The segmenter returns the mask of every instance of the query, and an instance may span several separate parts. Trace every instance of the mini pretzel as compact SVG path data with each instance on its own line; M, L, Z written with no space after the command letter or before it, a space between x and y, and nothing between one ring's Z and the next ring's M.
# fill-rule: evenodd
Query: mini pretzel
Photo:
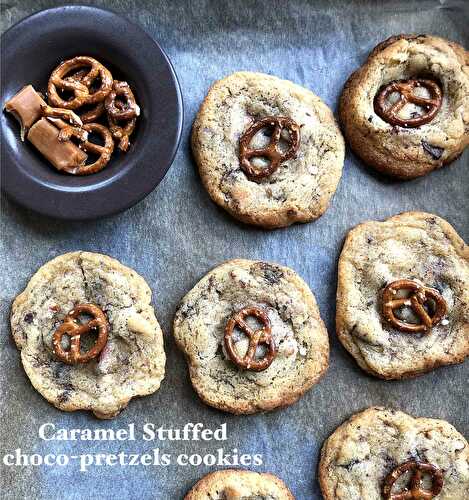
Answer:
M73 365L81 363L85 363L98 356L105 346L107 342L109 329L106 317L100 308L92 304L82 304L77 306L68 313L63 322L53 334L53 349L58 358L65 363ZM98 338L90 350L85 353L80 352L81 336L93 330L98 331ZM79 316L84 314L93 317L88 323L81 324L77 321ZM70 338L70 349L65 351L62 345L62 341L64 334Z
M123 81L114 81L113 90L108 95L105 100L105 105L108 115L115 121L135 119L140 113L140 109L136 102L134 95L127 82ZM124 102L116 100L119 98L124 100Z
M226 351L230 358L239 368L254 371L262 371L268 368L275 358L277 351L271 330L271 323L265 311L255 306L250 308L243 308L231 317L225 327L224 340L224 344ZM243 358L237 353L233 336L235 327L237 327L245 333L249 338L249 347ZM254 316L263 324L262 328L254 331L244 320L250 316ZM267 352L264 358L260 359L256 359L257 346L264 343L267 347Z
M57 107L69 109L76 109L85 104L94 104L103 101L112 89L113 79L111 74L106 67L93 58L85 56L79 56L63 62L52 72L48 85L48 94L49 102ZM75 96L70 100L65 100L59 96L57 89L72 92ZM90 68L86 75L82 72L76 77L66 76L71 72L85 67ZM92 93L90 91L92 84L99 77L101 81L100 88Z
M240 166L247 175L253 179L256 180L269 176L278 169L281 164L295 156L298 150L300 143L300 127L292 119L283 117L270 116L254 122L243 134L239 140L239 156ZM269 143L266 147L258 149L251 149L250 144L256 133L265 128L273 128L273 132ZM281 133L283 129L287 129L289 133L289 141L290 145L287 151L283 152L278 148L281 137ZM263 157L268 159L271 163L266 168L254 166L250 160L255 157Z
M434 326L441 321L446 314L447 310L446 302L438 290L424 286L415 281L403 279L392 282L383 290L382 303L382 312L386 320L395 328L401 331L410 333L427 332ZM409 323L399 319L394 315L394 310L403 306L407 306L411 307L413 311L421 320L420 324ZM434 300L435 306L433 316L429 315L423 305L430 300ZM410 290L411 294L405 298L396 298L397 291L402 289Z
M105 110L105 107L104 102L100 102L96 104L95 104L92 108L85 112L80 114L81 119L84 124L88 123L92 123L95 122L101 117Z
M414 461L410 460L402 464L397 467L386 477L383 488L383 495L385 500L430 500L437 496L441 491L443 486L443 474L441 470L434 465L427 463ZM404 488L401 492L395 493L391 493L395 482L408 471L411 471L411 476L409 486ZM427 474L431 476L432 484L430 490L424 489L422 485L422 474Z
M104 112L105 108L103 100L94 105L92 108L85 112L80 114L80 117L83 123L89 123L96 122L101 116ZM65 80L74 80L80 82L87 74L87 70L83 69L71 75L66 77Z
M129 138L135 129L137 116L140 114L140 109L136 102L135 98L127 82L120 82L114 81L113 90L106 99L105 104L108 116L109 127L114 138L119 140L119 150L126 152L130 144ZM123 103L115 99L120 96L124 96L126 102Z
M61 142L65 142L69 140L73 137L75 137L81 142L88 141L88 132L82 127L76 127L69 124L58 118L47 117L47 119L57 127L61 130L58 135L58 140Z
M382 87L376 96L374 103L375 112L385 121L393 125L409 128L414 128L430 122L435 117L442 105L442 92L437 83L431 80L419 79L410 79L393 81ZM399 117L399 113L407 103L412 103L424 108L425 112L419 116L405 119ZM430 95L428 98L415 95L414 90L419 87L427 89ZM388 97L394 93L399 93L400 97L394 104L390 105L387 104Z
M43 116L47 117L58 118L63 119L67 121L72 125L80 127L84 124L77 114L71 110L60 108L55 108L50 106L46 104L41 104L41 109Z
M114 142L111 133L105 126L94 123L88 123L83 126L84 130L89 133L95 133L101 136L104 141L104 145L103 146L93 143L88 140L80 144L81 149L88 153L99 155L99 158L94 163L78 167L73 173L77 175L86 175L98 172L104 168L110 160L114 147Z

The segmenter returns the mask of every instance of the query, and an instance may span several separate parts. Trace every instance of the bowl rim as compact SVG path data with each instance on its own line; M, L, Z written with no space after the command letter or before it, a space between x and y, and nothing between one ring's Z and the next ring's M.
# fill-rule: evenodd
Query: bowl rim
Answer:
M46 183L41 182L30 175L26 175L18 165L17 159L11 151L3 125L1 133L1 160L0 164L1 190L9 199L30 210L55 219L70 220L92 220L122 212L137 204L152 192L164 178L174 161L180 145L184 123L184 103L179 79L169 57L159 43L138 24L110 9L81 4L71 4L39 10L23 18L2 33L1 42L2 66L9 46L8 39L25 23L32 22L53 16L63 17L70 13L89 11L91 16L102 15L112 16L115 21L127 27L133 35L137 35L148 46L152 46L159 54L162 64L166 64L169 77L174 88L175 98L174 105L178 114L174 124L175 130L174 141L165 144L164 156L159 156L160 169L147 167L147 174L154 174L145 176L146 184L138 182L138 189L129 189L129 174L132 175L135 165L122 175L116 175L107 182L97 183L96 188L91 187L79 191L79 195L71 190L54 188ZM57 210L57 206L69 206L64 196L70 197L72 192L75 200L87 208L82 212ZM96 202L98 192L103 196L109 195L110 190L116 190L120 195L113 198L114 203L105 205ZM1 92L3 113L5 77L2 77ZM87 15L82 19L90 19ZM139 163L138 168L144 168ZM148 156L148 151L143 157Z

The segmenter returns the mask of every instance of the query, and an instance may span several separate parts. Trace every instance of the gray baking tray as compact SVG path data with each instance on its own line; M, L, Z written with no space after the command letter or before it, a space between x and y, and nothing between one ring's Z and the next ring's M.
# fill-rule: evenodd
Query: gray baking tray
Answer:
M184 95L186 121L182 143L172 168L157 189L141 203L122 214L102 220L81 223L50 220L26 211L4 199L2 206L2 333L0 337L0 456L20 448L24 453L77 455L85 453L151 452L155 447L174 457L182 453L210 454L223 447L224 451L263 455L263 464L253 470L274 472L285 480L298 500L321 499L316 472L320 448L325 438L353 413L371 405L388 405L414 414L446 419L467 436L469 428L467 387L469 364L439 369L415 380L388 382L366 376L336 340L334 326L337 259L347 230L365 219L381 219L406 210L425 210L446 218L467 241L469 234L468 208L469 188L468 151L453 165L411 182L394 182L372 172L348 151L343 176L329 210L317 222L269 232L240 225L212 203L200 183L189 149L189 135L192 120L211 82L234 71L244 69L274 74L310 88L334 109L346 77L363 62L373 45L395 33L433 33L469 46L469 2L460 1L309 1L305 0L237 1L95 1L97 6L108 7L138 23L162 44L174 64ZM133 401L126 410L113 421L100 422L84 412L65 414L53 408L30 386L9 333L8 318L11 301L24 287L37 268L56 255L81 248L113 255L142 274L153 288L155 309L166 336L167 374L159 393ZM171 333L172 318L178 301L207 271L220 262L233 257L257 258L278 262L297 270L313 289L330 334L331 350L330 368L323 380L294 406L268 414L246 417L227 416L202 404L192 390L182 355L176 349ZM198 479L214 468L201 466L95 466L81 473L77 464L61 467L40 466L10 467L0 464L0 498L5 499L180 499ZM120 429L133 422L139 430L146 423L175 428L197 421L213 429L227 423L228 439L222 442L145 442L138 432L136 441L42 441L38 436L39 425L50 422L61 428ZM36 10L59 5L53 1L13 0L2 2L1 31Z

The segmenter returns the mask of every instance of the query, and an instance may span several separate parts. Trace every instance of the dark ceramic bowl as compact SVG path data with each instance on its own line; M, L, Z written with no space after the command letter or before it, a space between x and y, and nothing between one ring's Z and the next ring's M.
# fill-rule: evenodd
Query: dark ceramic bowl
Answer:
M99 173L81 177L58 172L26 141L21 143L19 123L6 112L1 113L2 128L1 173L2 188L7 195L18 203L42 214L65 219L90 219L125 210L149 194L162 179L173 161L181 135L183 116L182 98L176 75L166 55L156 42L138 26L109 11L87 6L67 6L42 11L23 20L4 33L1 40L2 77L1 92L1 106L24 86L31 83L38 91L45 91L50 73L62 61L77 55L88 55L97 59L109 68L116 79L128 81L142 110L127 153L114 152L109 164Z

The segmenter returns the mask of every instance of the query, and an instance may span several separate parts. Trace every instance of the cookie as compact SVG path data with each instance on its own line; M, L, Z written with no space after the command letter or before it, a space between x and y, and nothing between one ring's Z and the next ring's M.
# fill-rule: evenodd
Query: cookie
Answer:
M396 500L404 498L446 500L464 500L469 498L469 447L465 438L451 425L446 421L428 418L415 418L403 412L379 407L373 407L355 415L335 430L323 445L319 469L320 486L325 500ZM413 496L406 495L406 488L413 491ZM422 480L422 484L417 480L420 473Z
M337 299L336 328L339 339L364 371L383 379L397 379L415 376L440 366L462 362L469 353L469 248L448 223L436 215L420 212L407 212L390 218L383 222L364 222L349 232L339 259Z
M204 185L214 202L226 210L234 217L243 222L267 228L284 227L296 222L308 222L321 216L327 208L340 180L344 161L344 141L330 109L312 92L291 82L260 73L237 72L215 83L209 91L194 122L192 134L192 149Z
M62 255L43 265L31 279L26 288L14 301L11 312L11 329L26 373L35 389L57 408L65 411L90 410L99 418L107 419L117 415L133 397L151 394L157 390L164 376L165 358L162 333L151 304L151 292L144 279L134 271L108 256L86 252L74 252ZM77 352L68 344L80 341ZM102 334L105 341L99 346ZM94 339L93 330L98 337Z
M202 478L189 492L186 496L184 500L239 500L250 499L281 500L294 500L294 497L285 484L277 477L268 473L260 473L244 470L231 470L227 469L211 473Z
M264 262L238 259L229 261L220 265L207 274L181 301L174 319L174 334L177 344L187 358L190 377L195 390L204 402L216 408L236 414L249 414L290 405L296 401L319 380L328 367L329 348L327 331L321 318L314 296L304 281L292 270L278 265Z
M424 175L455 160L469 143L469 53L462 46L444 39L428 35L402 35L392 37L376 46L362 67L352 74L345 86L340 99L339 114L345 135L353 150L363 161L382 173L402 179L410 179Z

